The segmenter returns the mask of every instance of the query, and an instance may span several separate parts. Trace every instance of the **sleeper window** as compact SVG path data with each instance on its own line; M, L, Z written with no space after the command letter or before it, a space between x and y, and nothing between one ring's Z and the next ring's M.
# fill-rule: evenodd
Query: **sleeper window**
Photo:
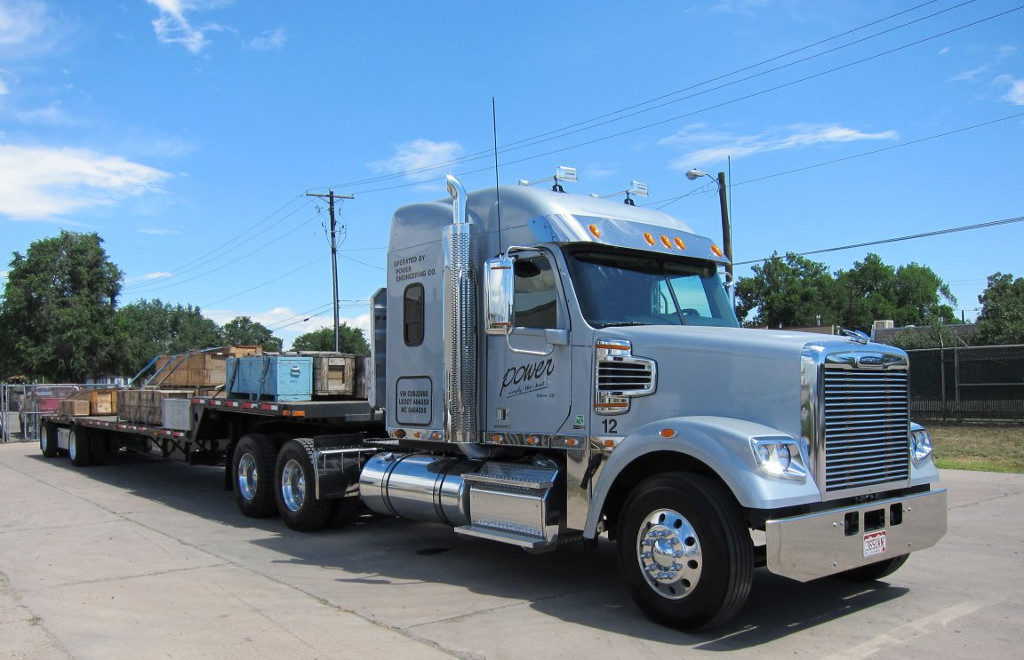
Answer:
M424 288L422 284L411 284L405 288L403 299L403 323L404 343L409 346L417 346L422 344L424 337Z

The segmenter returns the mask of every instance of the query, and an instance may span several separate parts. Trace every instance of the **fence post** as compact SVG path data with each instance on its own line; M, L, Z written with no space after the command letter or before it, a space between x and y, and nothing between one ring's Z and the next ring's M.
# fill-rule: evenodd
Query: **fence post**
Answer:
M942 418L945 422L947 418L947 403L946 384L944 346L939 347L940 353L939 363L940 371L941 391L942 411Z
M962 419L963 416L960 401L960 380L959 357L959 348L957 345L954 349L954 374L955 396L956 410L958 419Z

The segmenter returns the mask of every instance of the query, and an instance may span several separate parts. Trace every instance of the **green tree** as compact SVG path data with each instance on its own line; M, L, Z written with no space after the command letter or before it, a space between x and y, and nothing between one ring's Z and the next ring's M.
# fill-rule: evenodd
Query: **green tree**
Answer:
M274 336L268 328L246 316L240 316L226 323L221 329L222 342L229 345L261 345L265 351L277 352L282 349L282 340Z
M188 305L174 305L156 299L138 301L120 308L116 315L121 360L125 373L135 374L154 356L161 354L173 354L220 345L222 341L220 330L215 322L203 317L199 308Z
M889 343L905 350L971 345L975 344L976 333L970 332L957 331L948 325L934 323L927 326L904 329L896 333ZM958 327L967 330L969 326L962 326Z
M1012 275L999 272L989 276L987 286L978 299L983 307L977 321L978 339L981 344L1024 344L1024 278L1019 277L1015 279Z
M738 278L736 291L737 311L740 320L745 319L752 311L756 316L746 324L753 326L766 326L771 328L809 326L833 323L835 315L833 300L834 281L826 265L792 253L787 253L784 258L775 254L762 264L753 267L754 276Z
M15 252L10 263L0 317L0 325L7 331L5 350L15 354L13 369L38 378L71 382L81 381L88 377L111 373L116 366L115 309L123 274L108 258L99 235L62 231L59 236L34 241L24 255Z
M892 319L897 326L945 324L958 322L953 309L947 302L955 304L956 300L946 283L930 268L914 263L896 268L883 262L879 255L871 253L862 261L855 262L853 268L836 272L836 311L839 324L851 328L869 331L875 319Z
M291 351L334 351L334 341L333 328L325 327L299 336L294 340ZM370 353L368 344L362 330L341 323L339 327L339 343L341 352L354 354L366 357Z

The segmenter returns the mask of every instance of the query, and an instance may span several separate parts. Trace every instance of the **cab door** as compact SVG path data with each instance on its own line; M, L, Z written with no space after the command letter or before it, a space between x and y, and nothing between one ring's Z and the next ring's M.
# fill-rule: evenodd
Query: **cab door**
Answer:
M541 435L557 434L571 411L571 350L569 344L568 312L557 268L551 257L544 253L529 252L518 255L513 265L514 277L511 329L508 334L487 335L487 360L488 370L485 420L487 432L511 435L513 442L518 436Z

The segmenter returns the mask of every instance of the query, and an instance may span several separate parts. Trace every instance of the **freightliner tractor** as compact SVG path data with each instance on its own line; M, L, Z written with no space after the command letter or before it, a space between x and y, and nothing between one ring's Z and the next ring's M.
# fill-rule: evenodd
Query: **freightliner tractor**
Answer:
M292 529L309 531L366 513L448 524L457 534L543 553L570 542L595 543L603 535L616 543L621 576L637 605L656 621L689 631L722 624L744 607L757 566L801 582L839 573L856 581L882 578L900 567L912 552L933 546L946 532L946 490L938 488L928 432L909 419L907 354L857 333L841 336L741 328L718 270L728 262L718 245L662 211L590 197L516 185L467 193L455 177L446 178L448 199L400 207L391 222L387 283L371 300L372 330L366 400L277 402L195 397L190 429L181 431L120 422L111 417L54 417L41 441L44 454L66 453L80 466L125 448L170 443L195 463L225 462L225 480L245 516L279 515Z

